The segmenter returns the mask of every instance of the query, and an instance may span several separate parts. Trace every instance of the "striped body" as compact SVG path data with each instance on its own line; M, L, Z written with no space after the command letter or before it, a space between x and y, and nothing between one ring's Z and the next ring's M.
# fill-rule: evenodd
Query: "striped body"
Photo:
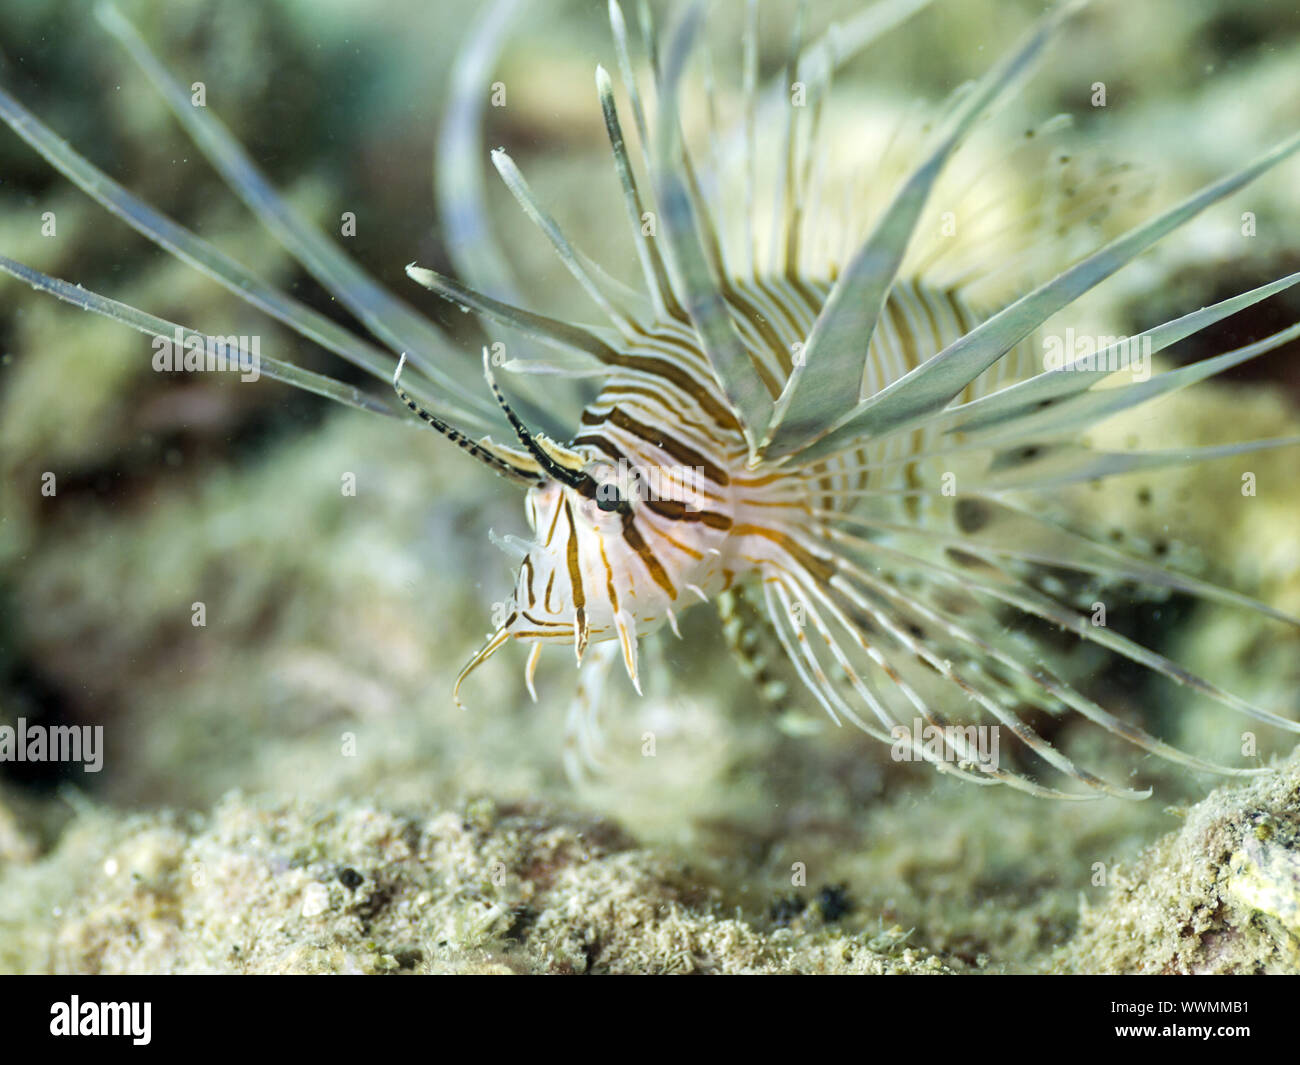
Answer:
M816 511L861 509L865 503L842 493L881 491L917 483L915 463L890 463L909 447L917 454L926 449L927 433L918 430L900 449L898 440L862 447L804 466L759 464L751 470L746 442L689 324L676 319L631 335L594 402L586 407L568 447L598 483L616 484L631 506L627 513L605 512L580 492L552 481L529 489L525 507L534 546L523 561L501 634L527 644L559 643L575 646L580 664L587 644L621 639L626 669L637 684L635 640L669 624L676 630L676 614L698 602L711 602L739 581L773 581L802 572L827 581L836 571L836 552L826 550L828 535ZM976 325L980 318L955 292L934 292L923 283L899 280L886 302L882 325L873 338L859 390L869 396L914 368ZM752 282L733 280L726 292L728 309L775 400L830 290L830 283L771 278ZM912 521L935 503L888 496L873 507L877 516ZM964 398L974 399L1018 370L1013 358L967 388Z

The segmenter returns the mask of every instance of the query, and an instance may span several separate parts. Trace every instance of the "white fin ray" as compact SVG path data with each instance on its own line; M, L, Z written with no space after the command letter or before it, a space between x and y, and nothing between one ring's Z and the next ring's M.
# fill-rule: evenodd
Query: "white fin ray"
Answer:
M484 87L493 83L492 72L519 12L520 0L498 0L485 6L456 52L450 80L450 94L434 158L436 199L442 230L442 246L465 285L507 304L522 305L526 302L505 250L494 232L487 207L484 136L489 95ZM535 382L528 382L523 394L534 414L539 407L579 409L585 399L578 388L566 383L550 382L544 394ZM518 337L511 348L524 359L532 359L537 352L527 338ZM494 339L489 323L484 323L485 333Z
M1060 700L1095 724L1150 753L1195 770L1237 776L1256 776L1261 770L1227 766L1205 760L1180 750L1135 726L1116 718L1093 701L1088 699L1054 676L1041 664L1032 670L1018 659L984 640L948 616L933 609L914 597L905 596L887 582L875 578L863 567L853 566L853 577L868 584L880 594L894 602L899 609L911 612L998 662L1014 674ZM969 594L960 577L935 566L929 573L959 592ZM873 544L873 550L882 551L907 563L915 564L918 560L905 552ZM1132 793L1121 797L1134 798L1146 797L1140 793Z
M52 277L0 255L0 270L32 286L83 310L91 311L148 335L171 340L179 332L184 339L203 342L205 351L215 349L216 338L184 327L76 285ZM396 412L387 404L352 386L259 353L256 359L257 370L263 376L327 398L346 406L394 417ZM227 359L248 359L251 367L254 357L241 348L227 355Z
M627 673L638 695L642 695L642 690L638 670L637 638L635 618L620 609L613 617Z
M1089 389L1113 371L1087 369L1076 360L1063 367L1049 370L950 410L960 418L944 432L971 434L972 439L986 439L974 431L1011 423L1021 425L1036 412L1055 406L1062 400ZM1147 330L1129 339L1127 344L1147 343L1154 354L1244 309L1300 283L1300 273L1295 273ZM1214 359L1202 360L1183 369L1190 371L1214 362L1216 368L1200 375L1208 376L1272 349L1250 345ZM1112 347L1095 356L1096 366L1109 365Z
M698 2L689 9L674 28L660 77L660 98L655 143L654 181L662 232L666 239L669 267L681 302L685 305L718 382L738 418L752 454L771 415L772 399L739 335L721 291L722 280L714 274L702 245L703 236L688 184L685 158L676 104L684 68L702 16Z
M1300 722L1287 719L1250 703L1134 641L1102 626L1094 626L1087 616L1079 614L1004 572L993 559L1001 552L982 544L959 541L963 550L995 570L999 578L988 577L985 570L967 568L953 569L968 585L1027 614L1038 617L1148 669L1177 684L1188 687L1244 715L1294 733L1300 731ZM868 551L875 546L875 542L841 530L828 530L832 539L854 543ZM915 556L916 563L926 568L945 568L938 563Z
M654 243L647 238L643 231L643 218L647 212L626 147L609 76L602 66L598 66L596 75L598 94L630 225L633 233L634 245L645 283L657 318L667 318L670 304L676 309L676 303L664 264Z
M858 395L845 383L860 380L868 346L931 191L952 154L993 100L1031 66L1070 11L1064 8L1045 20L1021 47L987 73L971 91L966 91L933 150L904 182L887 209L834 286L815 323L801 362L796 364L777 403L762 447L777 455L792 453L818 436L858 404Z
M469 286L496 299L517 305L523 302L507 257L493 233L486 207L483 128L487 94L483 87L491 83L491 71L499 56L508 29L520 6L520 0L499 0L485 7L458 50L452 70L449 106L440 131L435 159L439 216L444 232L444 245L458 275Z
M844 20L836 23L818 38L802 49L797 66L797 79L809 84L827 81L833 72L907 19L929 6L934 0L877 0ZM752 55L753 75L743 74L744 115L721 140L720 167L727 168L738 156L750 169L756 156L753 132L757 126L769 127L780 110L787 106L789 85L778 73L760 89L757 83L757 48L756 1L751 0L743 33L743 68L748 72ZM746 200L746 208L752 213L753 199L751 194Z
M592 301L621 329L630 330L632 323L626 311L614 305L598 283L590 260L576 250L565 236L553 217L546 212L511 157L502 149L495 149L490 156L502 179L528 217L546 236L564 265Z
M840 725L840 715L874 739L891 746L901 741L891 731L904 724L891 714L879 698L850 666L846 667L844 654L815 610L809 616L856 692L884 725L884 731L862 719L835 689L818 659L802 628L793 624L793 601L783 579L769 579L764 585L766 605L779 641L806 687L818 700L836 725ZM906 741L919 761L928 761L939 771L977 785L991 786L999 782L987 774L970 772L950 763L935 759L918 737L908 735ZM930 717L924 702L913 702L932 724L939 719ZM901 687L905 694L910 691L904 683ZM791 587L799 595L798 586Z
M1300 135L1293 135L1242 169L1210 185L1159 216L1140 225L995 314L942 351L862 403L810 445L797 451L801 462L819 458L857 439L872 439L920 425L936 415L972 381L1050 317L1132 261L1137 256L1215 202L1244 186L1300 149Z
M1021 448L998 456L988 474L978 485L979 491L996 492L1051 489L1064 485L1147 470L1205 462L1270 449L1300 445L1300 435L1225 444L1166 450L1132 451L1106 451L1070 444L1034 446L1034 459L1024 459Z
M154 244L197 269L246 302L287 325L298 334L385 381L392 375L392 356L305 305L265 283L247 267L145 203L81 156L4 90L0 88L0 118L71 182Z
M1046 408L1026 415L998 431L976 435L975 439L982 445L989 446L1030 439L1043 439L1082 432L1098 422L1139 405L1144 405L1281 347L1300 336L1300 322L1258 341L1226 353L1118 387L1077 392Z
M434 326L387 292L305 219L277 193L225 127L204 108L192 107L189 90L181 86L155 57L137 31L111 3L103 3L96 10L103 25L125 48L158 90L193 141L236 194L296 260L395 353L406 352L413 363L444 393L444 403L490 419L496 416L490 401L444 370L441 365L469 367Z
M575 324L558 320L495 300L435 271L412 263L404 269L410 278L449 301L468 308L564 352L586 355L605 362L613 354L612 342L616 340L609 332L596 326Z
M861 627L846 614L845 605L863 612L903 650L905 656L918 658L977 702L1031 750L1055 769L1089 788L1094 794L1071 794L1047 787L993 765L979 772L1013 788L1044 797L1073 800L1092 800L1104 795L1128 798L1143 798L1147 796L1120 788L1082 769L955 669L953 663L936 654L925 642L916 640L894 619L893 612L872 604L843 578L855 568L843 557L837 559L840 576L832 578L829 589L807 578L799 583L805 593L803 609L833 649L837 646L808 597L822 604L875 664L908 697L925 720L940 730L945 744L961 765L978 762L958 730L948 728L949 723L908 685L883 652L862 636ZM852 679L854 674L844 659L840 663ZM848 602L837 601L837 595Z
M1129 580L1184 593L1203 600L1243 608L1287 625L1300 626L1299 618L1236 591L1162 566L1158 566L1018 507L1006 500L980 496L980 503L990 509L989 537L908 526L835 511L816 510L813 515L826 522L837 522L934 542L960 549L975 544L997 556L1089 573L1111 580Z
M525 684L533 703L537 703L538 696L535 684L535 673L542 649L543 643L539 640L534 643L529 653L525 668Z

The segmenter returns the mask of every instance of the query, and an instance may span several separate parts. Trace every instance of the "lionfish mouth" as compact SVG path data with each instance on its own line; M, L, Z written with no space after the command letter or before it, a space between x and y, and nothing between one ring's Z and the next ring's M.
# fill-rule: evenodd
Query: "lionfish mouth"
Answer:
M1300 337L1300 323L1264 339L1171 371L1149 372L1151 356L1300 282L1293 274L1125 338L1109 338L1085 356L1043 362L1040 329L1087 293L1189 220L1300 150L1294 135L1254 161L1047 276L988 259L990 245L935 235L933 201L948 186L943 217L966 223L968 175L953 161L983 115L1026 75L1082 3L1064 4L1043 19L1016 49L943 106L927 142L872 209L837 211L819 162L831 72L927 3L926 0L881 0L806 48L800 27L771 91L759 90L755 4L745 26L741 117L720 130L710 74L710 145L702 163L686 145L681 114L686 75L702 23L702 4L685 9L661 42L643 5L641 36L655 88L655 109L645 106L625 16L614 0L608 10L620 78L643 159L631 158L613 83L603 66L596 70L597 98L642 275L639 288L611 277L569 240L502 149L490 161L608 324L561 321L520 306L505 257L491 241L483 198L480 130L494 62L515 4L492 5L470 38L453 75L453 102L438 154L448 250L461 280L411 264L409 276L510 334L510 359L499 342L482 352L486 391L427 320L399 304L279 197L216 119L191 104L131 26L109 6L101 17L149 75L216 169L293 255L372 332L377 345L265 285L239 263L163 217L78 155L7 94L0 92L0 116L62 173L153 241L301 334L393 386L402 404L465 452L530 493L557 488L553 514L535 527L515 603L455 682L454 699L467 676L513 638L531 643L525 680L531 693L541 643L555 633L572 642L582 671L580 690L596 700L617 651L639 691L637 641L696 599L716 601L728 635L742 651L768 640L835 722L847 721L901 753L978 784L1002 783L1038 796L1142 798L1149 793L1117 785L1076 764L1030 725L1025 709L1072 713L1139 749L1193 769L1237 775L1265 772L1193 756L1107 710L1070 683L1050 642L1010 634L1036 625L1072 634L1082 644L1192 690L1248 718L1299 733L1300 724L1248 702L1111 628L1041 574L1070 571L1094 589L1122 582L1242 608L1290 626L1299 619L1132 551L1106 544L1064 518L1055 504L1068 487L1296 445L1297 437L1172 450L1098 450L1084 436L1109 417L1137 409ZM96 311L148 334L212 339L0 257L0 268L81 308ZM395 410L366 391L263 357L260 372L341 403L389 415ZM617 493L595 471L623 463L642 473L692 468L700 475L688 496L680 481L650 499ZM1001 765L977 730L990 729L1081 789L1065 792ZM1020 251L1049 239L1041 219L1027 218L1019 234ZM760 173L758 130L776 130L772 173ZM764 188L775 205L771 239L762 238L757 203ZM508 400L494 378L494 367L515 371ZM989 302L995 275L1010 295ZM926 742L910 722L924 722L937 742Z

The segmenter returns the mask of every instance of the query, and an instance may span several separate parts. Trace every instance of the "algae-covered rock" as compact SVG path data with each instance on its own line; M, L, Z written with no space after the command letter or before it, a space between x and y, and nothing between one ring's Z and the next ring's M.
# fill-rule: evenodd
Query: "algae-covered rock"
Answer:
M117 819L101 811L86 810L51 854L0 879L5 897L31 908L8 917L6 969L81 973L192 972L277 973L438 972L942 972L939 959L903 945L899 934L858 935L834 929L829 908L794 929L739 915L710 877L666 854L642 847L611 822L554 808L473 800L453 810L390 811L359 803L273 805L231 794L206 817L181 818L165 813Z
M549 804L472 799L451 807L382 808L363 802L269 802L232 792L207 813L124 815L82 804L53 849L37 858L28 847L1 865L0 965L7 971L313 973L370 972L711 972L940 973L978 970L1084 972L1287 972L1300 961L1300 757L1253 783L1220 788L1182 814L1182 824L1135 858L1111 865L1106 896L1080 906L1077 934L1053 951L1035 950L1072 922L1064 894L1048 880L1027 881L1025 863L1001 871L986 839L981 856L944 861L941 836L917 837L906 860L897 840L854 857L855 881L810 892L745 891L737 866L642 844L611 820ZM1023 889L987 907L977 898L1008 873ZM881 918L892 909L919 918L909 929ZM1097 846L1085 835L1061 845L1060 854ZM981 942L1002 957L976 959ZM871 893L870 877L893 898ZM1022 854L1012 831L1007 854Z
M1084 906L1079 933L1060 953L1059 966L1070 971L1137 973L1222 973L1295 972L1300 966L1300 758L1293 757L1279 773L1265 776L1248 787L1221 787L1187 811L1183 828L1160 839L1133 863L1115 868L1112 893L1101 906Z

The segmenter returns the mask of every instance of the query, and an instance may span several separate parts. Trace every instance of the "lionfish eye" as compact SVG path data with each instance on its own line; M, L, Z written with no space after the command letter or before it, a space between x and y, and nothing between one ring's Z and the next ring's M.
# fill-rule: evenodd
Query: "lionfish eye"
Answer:
M612 482L607 482L598 485L596 489L596 502L599 509L604 512L613 512L619 510L625 503L619 493L617 485Z

